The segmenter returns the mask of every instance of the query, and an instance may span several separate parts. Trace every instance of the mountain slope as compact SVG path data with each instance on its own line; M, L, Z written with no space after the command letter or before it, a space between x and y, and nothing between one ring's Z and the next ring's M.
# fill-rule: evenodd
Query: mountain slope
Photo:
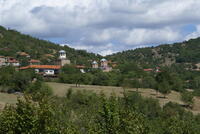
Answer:
M57 44L51 43L51 42L38 39L31 37L32 36L22 34L14 30L8 30L1 26L0 27L0 55L7 56L11 56L17 58L17 52L25 52L29 54L33 59L39 59L46 63L50 63L57 58L58 54L58 51L62 49L66 51L67 55L67 57L73 62L71 63L82 64L89 64L89 60L94 59L100 58L101 57L100 55L96 55L92 53L89 53L83 50L76 50L67 46L60 46ZM51 55L50 57L45 58L45 55Z
M129 62L134 62L142 64L147 64L152 66L159 65L170 65L174 63L187 63L195 64L200 62L200 38L196 38L198 39L192 39L188 41L185 41L181 43L176 43L172 44L162 45L154 47L140 48L134 50L130 50L121 52L111 55L107 56L107 58L112 60L117 61L120 63Z

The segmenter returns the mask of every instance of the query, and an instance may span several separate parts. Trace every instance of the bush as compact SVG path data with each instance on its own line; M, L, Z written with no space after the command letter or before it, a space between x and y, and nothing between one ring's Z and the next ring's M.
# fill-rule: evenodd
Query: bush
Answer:
M185 91L182 93L181 94L181 100L186 103L186 106L190 107L191 109L194 102L193 97L194 97L192 93L193 92Z

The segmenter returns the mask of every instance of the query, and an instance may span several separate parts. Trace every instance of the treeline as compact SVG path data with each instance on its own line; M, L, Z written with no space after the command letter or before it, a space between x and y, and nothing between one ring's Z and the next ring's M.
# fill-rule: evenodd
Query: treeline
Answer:
M9 67L4 67L0 68L0 92L13 93L19 92L20 93L27 93L36 94L51 95L52 93L52 92L51 88L47 86L44 82L44 80L40 75L36 74L34 70L27 70L19 71L15 68L11 66L7 66Z
M36 95L27 95L18 100L17 106L7 106L0 114L0 133L15 134L21 133L38 134L86 134L84 133L93 134L199 134L200 130L200 115L194 115L191 113L186 111L180 106L171 102L167 103L162 109L157 100L145 98L142 98L137 92L124 92L124 96L120 98L116 97L113 93L109 98L102 94L98 95L91 92L80 92L82 91L74 92L70 89L65 96L61 98L44 95L43 97L36 100L31 98Z
M145 72L140 65L133 63L127 63L120 65L112 71L110 72L105 73L98 69L90 69L86 70L86 73L81 73L80 70L75 68L75 66L71 65L67 65L63 67L60 75L59 76L59 82L79 85L80 84L94 85L109 86L118 86L132 88L149 88L154 89L164 94L169 94L171 89L172 90L180 92L185 92L185 89L192 89L194 90L193 94L199 96L200 94L200 72L195 71L191 71L185 70L185 68L181 65L173 65L170 67L165 67L161 68L161 72Z

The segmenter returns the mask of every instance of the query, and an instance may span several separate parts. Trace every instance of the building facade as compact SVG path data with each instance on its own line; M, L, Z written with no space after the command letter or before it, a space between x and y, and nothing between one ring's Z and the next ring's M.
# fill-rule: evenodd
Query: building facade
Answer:
M97 62L95 61L93 61L92 64L92 68L96 69L100 67L99 66Z
M69 59L67 59L66 52L64 50L60 50L59 53L59 57L58 61L61 66L64 66L66 64L70 64L71 63Z

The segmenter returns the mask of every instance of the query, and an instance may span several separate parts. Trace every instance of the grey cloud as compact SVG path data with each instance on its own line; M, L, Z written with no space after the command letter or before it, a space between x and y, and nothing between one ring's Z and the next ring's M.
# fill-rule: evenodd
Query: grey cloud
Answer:
M85 48L90 51L102 53L106 54L107 53L144 46L155 44L179 41L185 39L181 31L182 26L187 24L198 25L200 24L200 1L192 0L162 0L164 1L156 0L81 0L65 0L67 1L59 0L51 0L45 1L31 0L27 1L23 0L7 1L0 0L0 25L5 25L3 26L14 28L22 32L27 33L42 38L62 38L63 43L68 43L73 47ZM195 31L186 37L188 38L199 35L199 31ZM112 44L112 47L108 48L107 44Z

